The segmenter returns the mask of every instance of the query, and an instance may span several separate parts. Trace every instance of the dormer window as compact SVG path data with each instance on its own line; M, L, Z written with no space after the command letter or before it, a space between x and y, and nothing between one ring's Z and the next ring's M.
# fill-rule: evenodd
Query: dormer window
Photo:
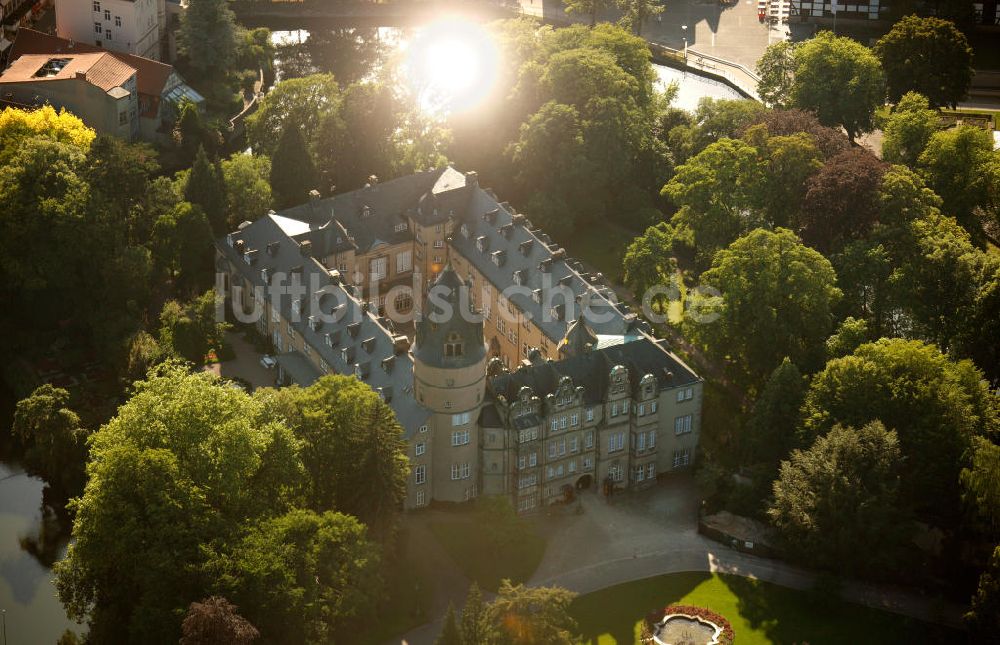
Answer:
M495 265L499 267L503 266L505 262L505 258L506 254L504 250L499 250L492 253L492 260Z
M469 230L467 225L463 223L460 228L460 232L463 237L467 239L469 238L470 234Z
M408 225L406 221L398 223L394 227L394 231L398 233L399 232L404 232L408 230Z
M489 239L485 236L479 236L476 241L476 245L477 249L481 252L486 252L489 247Z
M513 280L514 284L520 286L523 282L523 272L519 270L513 272Z
M260 275L261 279L264 284L268 284L269 282L269 271L267 268L263 268L262 270L261 268Z
M542 289L535 289L532 293L532 298L536 303L540 304L542 300Z
M322 323L319 317L315 315L309 317L309 324L310 328L314 331L318 330Z
M298 315L301 313L301 299L297 299L292 301L292 310L293 314Z
M365 205L362 209L362 218L365 219L371 216L371 209L369 206Z
M444 353L445 357L460 357L464 355L464 344L461 335L455 332L450 332L447 337L444 346Z
M227 234L227 244L231 247L235 246L234 245L234 239L232 234L230 233L231 234Z

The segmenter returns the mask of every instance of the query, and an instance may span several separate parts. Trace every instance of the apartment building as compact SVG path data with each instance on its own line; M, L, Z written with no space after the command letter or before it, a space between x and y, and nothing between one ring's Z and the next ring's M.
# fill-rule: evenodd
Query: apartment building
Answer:
M650 486L660 474L689 467L695 460L701 419L702 382L640 319L610 300L600 277L588 274L528 219L478 185L477 175L446 168L379 183L374 179L363 189L322 200L315 191L304 204L279 213L268 212L217 242L216 266L226 299L270 341L277 355L279 384L308 384L328 373L350 374L367 383L393 407L405 433L410 464L406 508L417 508L435 502L462 502L483 494L508 496L522 513L568 498L570 491L596 487L606 492ZM416 322L399 324L400 313L416 312Z
M56 0L56 32L61 38L89 44L116 52L131 54L155 60L163 60L167 35L168 9L166 0Z

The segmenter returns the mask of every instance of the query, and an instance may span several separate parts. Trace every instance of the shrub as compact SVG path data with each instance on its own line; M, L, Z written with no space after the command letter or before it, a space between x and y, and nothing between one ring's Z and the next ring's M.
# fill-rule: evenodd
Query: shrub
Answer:
M734 631L728 620L719 614L707 608L687 605L670 605L664 608L652 611L646 617L642 627L641 642L651 641L654 627L662 621L665 616L676 614L681 614L702 619L711 622L721 629L719 639L720 645L733 645L735 638Z

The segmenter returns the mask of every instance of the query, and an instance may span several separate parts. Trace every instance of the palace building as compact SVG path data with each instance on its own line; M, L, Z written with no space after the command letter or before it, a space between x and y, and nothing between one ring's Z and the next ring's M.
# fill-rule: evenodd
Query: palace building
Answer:
M477 175L444 168L380 183L373 177L367 187L323 200L314 190L305 204L247 222L215 244L219 286L239 319L251 322L273 346L277 361L277 383L307 385L326 374L352 374L369 385L393 408L405 434L411 467L405 507L417 508L433 502L462 502L482 494L507 496L523 512L569 498L572 491L589 487L628 489L650 486L662 474L694 464L701 421L702 380L634 313L618 302L600 274L590 273L526 218L478 183Z

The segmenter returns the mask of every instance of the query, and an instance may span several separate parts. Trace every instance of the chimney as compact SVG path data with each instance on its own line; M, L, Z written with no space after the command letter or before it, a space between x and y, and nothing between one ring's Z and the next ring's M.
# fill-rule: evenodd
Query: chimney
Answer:
M87 76L87 75L86 71L81 70L77 70L75 74L75 78L79 80L86 80Z
M408 338L404 335L393 336L393 342L394 352L396 355L401 354L407 352L410 346Z
M310 257L312 254L312 242L309 240L305 240L300 243L300 252L302 256L306 257Z

